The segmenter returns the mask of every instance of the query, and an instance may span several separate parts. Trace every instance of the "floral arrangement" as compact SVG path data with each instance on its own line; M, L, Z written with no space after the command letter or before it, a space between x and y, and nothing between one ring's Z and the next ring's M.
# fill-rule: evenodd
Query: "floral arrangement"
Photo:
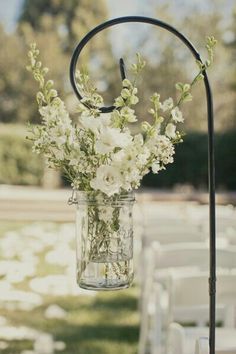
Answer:
M145 61L137 53L137 62L130 67L133 74L133 80L123 79L120 95L114 102L115 110L109 114L102 114L99 109L103 104L103 99L91 82L88 75L83 72L76 72L77 85L84 96L78 107L78 123L74 125L64 104L53 87L53 81L45 79L49 70L38 60L39 54L36 44L32 44L28 54L30 63L27 69L31 71L34 78L39 84L39 91L36 96L42 121L41 125L30 127L31 134L27 137L33 141L33 152L44 155L48 166L55 169L61 169L70 181L73 188L78 190L102 192L108 197L138 188L142 179L151 169L153 173L158 173L166 168L167 164L172 163L175 150L175 144L182 142L183 135L178 128L185 121L180 109L182 104L192 100L191 89L199 80L203 79L203 73L211 64L213 60L213 50L217 40L208 36L206 46L209 58L203 63L198 61L199 71L191 83L177 83L178 99L168 98L162 102L159 93L154 93L150 98L151 106L148 112L152 117L152 125L146 121L141 123L140 133L131 135L130 125L137 121L134 107L139 101L136 83L138 77L145 65Z
M77 259L77 278L80 286L90 289L115 289L129 286L133 278L132 256L133 251L132 210L134 198L129 191L138 188L142 179L151 169L153 173L158 173L172 163L176 145L184 140L179 127L185 120L180 109L182 104L192 100L191 90L193 86L204 77L203 73L211 64L213 60L213 49L216 43L214 37L208 37L206 46L209 57L204 63L197 61L199 69L197 74L191 83L177 83L176 88L178 95L177 101L170 97L163 101L158 93L154 93L150 98L151 107L148 111L152 118L152 123L145 121L141 123L140 133L132 135L131 128L137 118L134 107L139 101L136 84L137 80L146 63L138 53L136 63L131 66L133 80L123 79L120 95L115 99L113 112L109 114L101 114L100 109L103 104L103 99L91 82L88 75L83 72L76 72L77 85L84 97L78 107L78 124L73 124L64 103L59 97L57 92L53 87L53 80L46 80L47 70L38 59L39 51L34 43L28 53L30 62L28 68L39 85L39 91L36 96L40 114L42 118L42 124L30 127L31 134L28 138L33 141L33 152L43 154L49 167L62 170L70 181L73 189L77 191L77 232L78 236Z

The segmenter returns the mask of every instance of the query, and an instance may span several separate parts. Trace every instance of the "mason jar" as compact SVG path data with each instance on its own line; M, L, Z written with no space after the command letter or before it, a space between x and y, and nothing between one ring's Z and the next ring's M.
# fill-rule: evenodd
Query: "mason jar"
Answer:
M76 193L76 202L77 206L76 215L76 246L77 268L77 280L78 284L81 288L98 290L111 290L127 288L131 285L133 278L133 212L134 196L133 192L124 193L112 197L108 197L101 193L78 191Z

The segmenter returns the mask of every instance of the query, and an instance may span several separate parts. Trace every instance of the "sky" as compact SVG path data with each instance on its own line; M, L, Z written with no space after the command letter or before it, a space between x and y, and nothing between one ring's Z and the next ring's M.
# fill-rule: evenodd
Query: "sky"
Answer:
M16 20L19 15L20 10L23 0L0 0L0 22L3 23L4 26L7 32L12 32L10 31L14 30Z
M168 3L173 9L177 16L179 16L185 12L183 11L190 11L196 6L200 7L204 11L208 9L209 11L211 4L211 0L167 0L169 1L163 0L107 0L108 9L110 18L115 17L129 15L141 15L153 17L154 13L155 5L160 4ZM14 30L16 20L19 15L21 6L24 0L0 0L0 21L4 26L7 32L10 32ZM218 0L219 6L222 6L222 10L226 17L228 12L230 12L233 4L235 0ZM100 0L93 0L98 1Z

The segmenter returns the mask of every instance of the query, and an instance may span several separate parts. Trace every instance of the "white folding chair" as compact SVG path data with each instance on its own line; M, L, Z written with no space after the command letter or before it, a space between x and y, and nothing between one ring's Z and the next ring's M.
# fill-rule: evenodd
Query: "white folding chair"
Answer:
M154 243L152 247L156 250L155 264L154 279L165 287L168 287L169 278L175 274L188 275L199 273L199 271L204 271L208 270L209 264L209 248L208 244L201 242L197 243L190 243L176 244L162 245ZM217 266L220 270L225 269L229 270L236 267L236 253L235 249L227 248L223 246L217 248Z
M216 223L217 231L221 233L221 232L225 232L228 228L231 228L236 229L236 216L235 212L230 216L222 216L218 215L216 218ZM206 229L208 228L208 223L206 221L203 223L204 229Z
M157 302L159 306L155 306L148 314L149 321L141 323L141 334L145 332L146 344L148 341L148 332L151 332L151 354L155 354L159 353L157 348L161 347L160 337L164 338L166 329L171 321L177 321L181 323L194 323L199 326L203 326L208 322L209 316L208 274L197 269L197 265L201 265L203 269L208 269L208 250L205 244L193 244L193 250L189 247L182 251L180 245L161 245L157 243L153 243L152 248L152 258L148 254L149 262L156 261L152 265L152 269L156 267L156 275L154 284L161 285L165 287L162 291L162 295L155 293L152 283L151 268L149 268L149 275L145 277L147 282L144 303L146 307L151 303ZM234 326L234 307L236 296L236 275L227 270L218 275L218 290L216 314L216 320L220 322L225 326ZM219 249L217 252L220 265L230 267L232 260L235 261L236 255L231 250ZM189 265L193 267L187 268L183 265ZM192 251L196 251L195 256ZM166 268L169 264L171 268ZM153 301L152 296L156 297ZM146 313L143 309L142 313ZM177 252L175 257L175 250Z
M209 354L209 339L206 337L202 338L199 338L196 343L196 345L195 354ZM222 350L224 349L217 350L216 348L216 354L236 354L236 349L228 349Z
M184 267L188 268L193 267L197 268L201 270L207 270L209 266L209 247L207 243L203 242L196 243L188 243L174 244L155 246L157 250L156 265L156 270L166 269ZM236 252L235 248L226 247L217 247L217 267L229 269L236 268Z
M196 354L209 354L209 327L184 327L176 323L172 323L169 328L168 337L167 354L185 354L194 353L194 347ZM232 328L216 328L216 354L236 354L236 329Z
M170 296L169 309L169 317L172 321L193 323L194 322L199 325L204 325L208 320L208 308L209 304L208 285L208 272L200 272L202 273L185 275L175 274L169 282L169 292ZM236 274L222 271L217 274L217 297L216 320L221 322L226 326L233 327L235 323L235 314L234 307L236 304Z
M161 244L179 243L188 242L198 242L206 240L207 236L206 232L204 233L198 229L194 228L190 225L185 225L182 222L181 225L176 225L170 221L165 226L161 227L157 224L158 225L151 225L145 226L144 233L145 237L151 241L157 241Z
M144 214L145 225L144 229L145 237L150 240L155 240L163 244L177 242L182 242L203 240L207 237L207 233L203 234L201 226L198 221L187 217L186 211L186 207L182 203L175 205L168 203L157 204L155 203L149 203L142 205L142 207Z

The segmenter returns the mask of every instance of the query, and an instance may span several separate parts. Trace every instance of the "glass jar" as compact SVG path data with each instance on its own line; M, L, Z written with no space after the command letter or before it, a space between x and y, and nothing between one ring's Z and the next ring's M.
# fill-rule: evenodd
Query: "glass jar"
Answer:
M80 287L87 289L102 290L112 290L126 288L131 285L133 278L133 210L134 196L133 192L126 193L111 197L93 192L86 192L76 191L77 204L76 221L76 228L77 270L77 281Z

